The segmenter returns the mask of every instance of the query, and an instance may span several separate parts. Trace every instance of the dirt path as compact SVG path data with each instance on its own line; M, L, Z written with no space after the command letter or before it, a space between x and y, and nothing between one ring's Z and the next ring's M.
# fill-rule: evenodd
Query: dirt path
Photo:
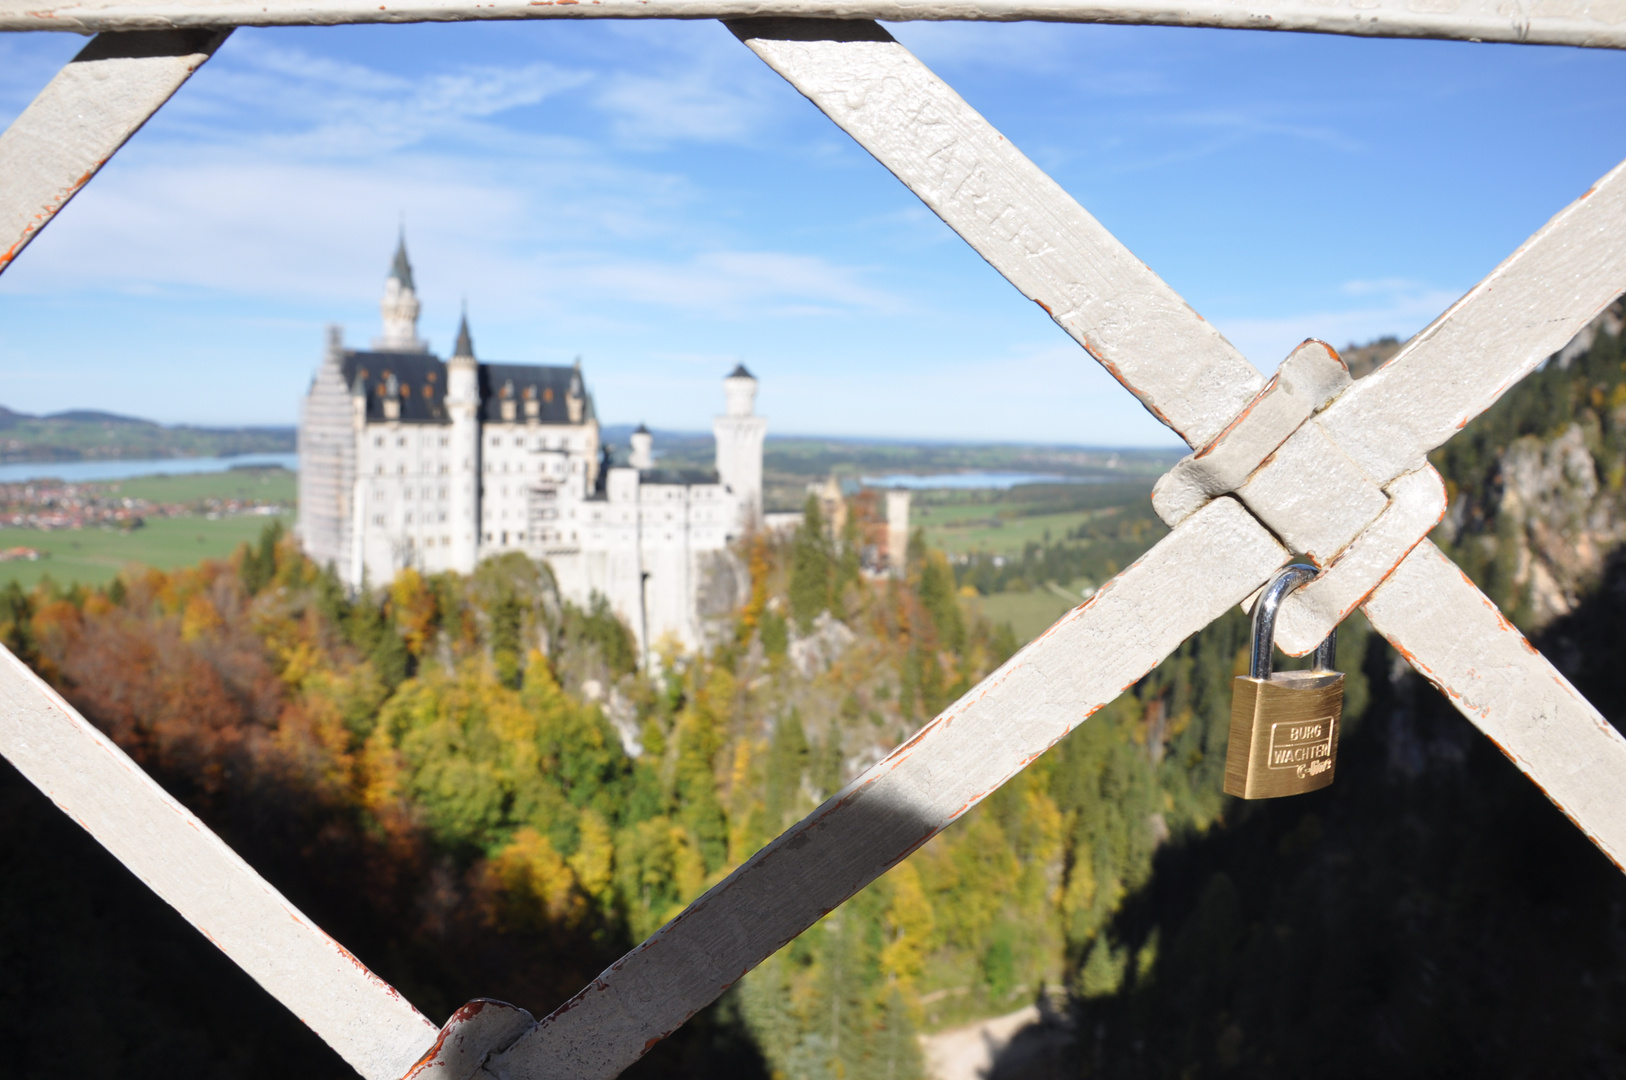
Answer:
M933 1080L991 1080L997 1060L999 1080L1041 1080L1059 1074L1056 1066L1063 1058L1072 1058L1073 1034L1069 1025L1052 1011L1045 1015L1036 1004L1013 1012L920 1038L927 1074Z

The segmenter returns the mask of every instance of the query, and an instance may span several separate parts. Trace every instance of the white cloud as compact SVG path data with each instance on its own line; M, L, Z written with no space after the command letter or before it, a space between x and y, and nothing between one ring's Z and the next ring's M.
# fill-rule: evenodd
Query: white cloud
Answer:
M759 130L771 115L772 107L763 97L742 92L719 78L716 71L704 67L658 75L619 71L608 77L594 104L612 117L613 132L620 140L645 146L660 146L676 141L724 142L742 140Z
M493 133L482 121L581 86L593 79L591 73L540 62L519 66L467 65L410 79L355 63L314 55L259 38L238 35L167 110L165 130L169 137L253 146L267 154L364 159L450 136L470 142Z
M834 265L819 257L772 252L716 251L700 254L682 263L639 261L609 262L577 269L584 284L595 289L606 289L627 300L676 306L734 317L749 308L753 314L813 315L838 308L897 311L902 305L896 298L863 283L861 270Z

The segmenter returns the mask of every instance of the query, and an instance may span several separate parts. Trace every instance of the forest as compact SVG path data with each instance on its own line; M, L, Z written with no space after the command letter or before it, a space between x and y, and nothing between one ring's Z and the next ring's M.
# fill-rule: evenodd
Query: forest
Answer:
M0 637L320 924L436 1021L473 996L500 997L542 1015L1010 656L1015 636L973 615L979 590L1113 573L1162 534L1148 507L1128 506L1011 563L952 562L915 535L903 580L866 577L857 558L868 509L855 499L843 535L831 535L811 499L801 529L746 545L752 592L727 634L701 655L666 646L645 673L630 634L605 606L562 603L546 568L514 554L486 561L469 577L413 573L353 597L274 526L229 558L171 571L127 571L102 587L13 586L0 594ZM1299 798L1247 805L1220 794L1232 677L1244 669L1247 621L1236 611L1212 625L964 819L794 941L644 1059L629 1075L903 1080L923 1075L918 1035L1046 999L1075 1031L1075 1050L1005 1076L1618 1075L1626 1065L1626 882L1561 815L1355 615L1341 629L1337 659L1348 681L1338 784ZM0 843L0 1028L22 1076L350 1076L348 1068L6 766L0 784L8 829ZM1626 644L1626 560L1603 558L1563 615L1538 623L1526 598L1543 522L1522 516L1519 536L1500 523L1508 453L1578 434L1596 461L1595 509L1618 497L1626 471L1626 381L1617 340L1603 335L1587 357L1535 374L1439 455L1454 501L1440 540L1610 717L1626 705L1613 658Z

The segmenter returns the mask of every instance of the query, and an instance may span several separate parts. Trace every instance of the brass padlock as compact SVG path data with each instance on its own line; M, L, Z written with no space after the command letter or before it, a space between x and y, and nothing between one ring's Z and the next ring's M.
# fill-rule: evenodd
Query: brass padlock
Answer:
M1270 798L1315 791L1333 782L1343 698L1344 675L1332 669L1336 647L1336 629L1315 649L1313 670L1272 673L1275 619L1283 598L1318 575L1314 567L1296 563L1280 569L1266 585L1254 607L1249 676L1235 677L1224 791L1246 799Z

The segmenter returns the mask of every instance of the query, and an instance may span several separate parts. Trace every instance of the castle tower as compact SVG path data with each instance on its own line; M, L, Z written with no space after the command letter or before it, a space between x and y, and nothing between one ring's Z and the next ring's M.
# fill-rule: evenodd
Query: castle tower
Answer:
M471 573L479 560L480 538L480 487L481 483L478 369L465 312L461 321L452 357L447 361L446 408L451 421L451 455L452 491L451 496L452 548L451 567L459 572Z
M630 437L630 451L629 465L633 468L641 470L653 469L653 438L646 426L641 423Z
M911 494L906 488L886 491L887 558L889 570L893 577L903 578L906 572L906 559L909 537L909 518Z
M427 352L428 344L417 336L417 322L420 311L420 304L416 296L411 266L406 251L403 231L400 237L381 303L381 310L384 334L373 342L375 351L417 353Z
M725 415L715 418L716 466L720 479L737 497L740 515L737 526L750 531L760 524L762 500L762 461L766 419L753 414L757 381L741 363L725 380Z

